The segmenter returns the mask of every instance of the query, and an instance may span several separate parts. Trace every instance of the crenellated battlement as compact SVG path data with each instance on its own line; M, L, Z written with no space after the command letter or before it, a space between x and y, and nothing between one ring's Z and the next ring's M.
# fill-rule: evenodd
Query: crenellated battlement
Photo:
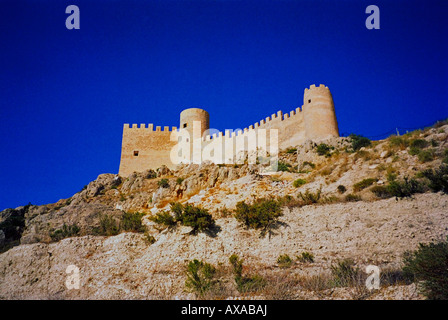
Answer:
M178 131L178 129L176 126L172 126L170 130L170 126L163 126L163 130L162 131L162 126L156 126L154 129L154 124L150 123L146 126L145 122L140 124L134 124L130 125L129 123L125 123L123 127L124 130L136 130L134 129L156 132L169 132Z
M215 139L216 134L218 138L221 137L227 137L231 138L243 135L251 130L264 129L270 128L271 129L279 128L284 125L282 121L288 121L286 122L301 120L296 117L302 117L302 109L299 107L287 113L284 113L280 110L276 113L249 126L239 130L234 131L230 130L225 130L225 133L221 132L211 135L207 135L203 136L201 140L205 142Z
M304 104L306 104L310 97L313 96L331 96L331 94L329 88L322 84L321 83L318 87L313 84L314 85L311 85L309 89L307 88L305 88L304 93Z
M197 155L198 149L193 145L197 140L192 138L196 122L200 121L200 149L217 146L222 143L226 150L234 145L245 148L253 136L254 131L263 138L264 134L260 130L266 130L266 141L269 145L272 132L275 138L273 138L279 149L296 146L310 139L317 140L339 135L331 92L323 83L318 86L314 84L304 90L304 100L302 105L286 113L280 110L261 120L242 129L230 130L223 132L210 131L209 122L209 114L205 110L197 108L191 108L183 110L180 115L180 127L158 126L151 124L124 124L123 131L122 153L119 174L125 176L135 171L143 171L149 169L155 169L165 164L170 168L176 168L171 159L171 152L178 143L179 135L170 134L186 130L190 137L183 141L190 145L190 155ZM193 159L183 158L187 162Z
M306 92L310 90L328 90L329 92L329 88L326 86L322 84L321 83L318 87L314 84L309 87L311 88L305 88L305 92Z

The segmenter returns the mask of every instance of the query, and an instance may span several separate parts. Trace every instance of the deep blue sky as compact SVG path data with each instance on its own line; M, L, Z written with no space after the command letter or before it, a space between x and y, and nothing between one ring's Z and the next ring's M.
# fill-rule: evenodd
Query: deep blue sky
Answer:
M2 1L0 5L0 143L2 151L0 158L1 189L0 209L22 205L50 203L71 196L100 173L118 173L123 123L151 123L177 127L180 110L190 107L200 107L209 111L211 127L221 130L245 127L279 110L287 112L302 105L304 88L312 84L326 84L332 92L341 134L356 133L373 137L397 128L411 128L423 126L448 117L448 66L447 23L448 1L221 1L61 1ZM81 30L65 29L65 7L71 4L79 5L81 13ZM365 8L370 4L377 4L381 11L381 30L365 29Z

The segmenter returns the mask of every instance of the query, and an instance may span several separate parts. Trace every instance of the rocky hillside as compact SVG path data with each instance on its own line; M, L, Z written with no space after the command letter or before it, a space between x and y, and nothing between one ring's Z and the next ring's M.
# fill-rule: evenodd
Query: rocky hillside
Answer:
M0 212L0 299L146 299L205 298L330 299L423 299L415 284L404 279L400 273L404 252L417 249L419 243L441 240L448 235L448 174L444 163L448 163L448 125L441 123L431 128L371 143L360 137L339 138L317 143L309 141L303 145L282 151L279 157L279 172L272 175L262 175L263 164L216 165L207 163L200 165L184 165L173 171L165 167L131 175L125 178L112 174L102 174L70 198L42 206L29 205ZM249 205L264 198L272 200L281 207L281 216L264 230L248 228L235 218L235 209L242 200ZM196 232L193 227L179 223L169 226L153 221L158 214L169 211L173 202L205 209L215 220L210 230ZM196 258L215 267L215 285L202 296L190 291L185 285L187 264ZM237 282L228 257L234 254L243 260L243 279L257 279L259 285L242 290ZM380 290L365 290L365 267L370 264L379 266L382 273ZM65 285L68 265L76 265L80 271L80 289L68 290ZM356 280L345 283L335 281L337 267L348 263Z

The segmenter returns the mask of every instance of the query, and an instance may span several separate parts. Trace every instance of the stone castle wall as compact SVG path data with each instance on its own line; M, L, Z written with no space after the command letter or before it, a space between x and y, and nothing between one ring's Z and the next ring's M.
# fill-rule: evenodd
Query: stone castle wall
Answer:
M313 85L305 90L303 107L284 114L280 111L240 131L234 132L227 131L208 135L209 123L209 115L205 110L194 108L183 110L180 116L180 129L188 132L189 138L182 141L180 131L174 126L170 132L169 127L164 127L163 132L159 126L154 132L152 123L147 127L142 123L139 128L135 123L130 128L128 123L124 125L123 133L122 152L119 172L120 176L127 176L134 171L138 172L159 167L164 164L172 170L178 165L171 161L171 154L179 154L178 150L174 149L178 142L187 143L190 151L184 161L197 163L206 160L201 156L209 154L219 159L217 163L233 163L243 151L250 150L249 137L258 144L260 142L257 134L261 128L266 130L266 150L272 152L271 141L275 141L275 147L281 150L299 145L310 139L315 141L334 136L339 136L338 128L332 96L328 87L321 85L317 87ZM201 131L193 131L195 121L201 124ZM270 129L277 129L277 137L270 137Z
M134 172L140 172L152 168L157 168L163 165L170 167L170 153L172 149L176 144L176 141L170 141L171 132L176 132L177 128L173 127L171 131L165 126L163 130L158 126L154 129L151 123L147 127L142 123L139 128L135 123L130 128L129 124L125 124L123 129L122 148L119 175L126 176Z

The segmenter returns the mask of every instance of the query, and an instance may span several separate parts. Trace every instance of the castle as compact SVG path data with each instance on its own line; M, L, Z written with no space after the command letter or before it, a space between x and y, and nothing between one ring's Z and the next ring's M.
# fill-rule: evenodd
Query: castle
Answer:
M228 157L229 154L234 155L249 148L247 140L251 135L260 141L260 136L266 140L266 149L275 144L277 149L283 150L289 147L294 147L308 140L316 141L339 135L333 100L330 89L322 84L318 87L312 85L305 89L302 107L284 114L280 110L275 114L240 131L233 132L226 130L225 134L220 132L210 135L209 115L205 110L194 108L183 110L180 115L180 129L165 126L162 131L160 126L155 127L151 124L132 125L124 124L119 176L127 176L134 172L140 172L149 169L156 169L163 165L173 170L178 164L173 162L173 155L178 156L180 145L187 146L187 152L183 152L182 161L187 163L192 162L199 163L205 159L201 155L205 149L214 154L215 158L219 155L217 163L232 163L234 157ZM274 132L267 136L257 135L257 133ZM182 132L187 134L182 136Z

